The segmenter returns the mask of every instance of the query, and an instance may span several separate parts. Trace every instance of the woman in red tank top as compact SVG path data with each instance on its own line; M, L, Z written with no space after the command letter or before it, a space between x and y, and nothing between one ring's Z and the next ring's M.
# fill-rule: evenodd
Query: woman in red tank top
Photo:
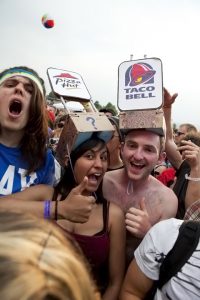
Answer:
M59 225L63 230L71 233L80 246L85 256L88 260L94 278L101 292L103 300L117 300L120 288L124 275L125 239L125 230L124 217L120 208L112 203L108 204L102 194L101 182L108 166L108 153L105 142L97 138L86 141L70 154L70 162L66 168L63 177L60 182L55 188L54 199L64 200L73 188L81 183L86 176L87 178L87 184L83 194L86 195L95 195L96 201L89 218L87 222L81 224L62 219L57 221Z

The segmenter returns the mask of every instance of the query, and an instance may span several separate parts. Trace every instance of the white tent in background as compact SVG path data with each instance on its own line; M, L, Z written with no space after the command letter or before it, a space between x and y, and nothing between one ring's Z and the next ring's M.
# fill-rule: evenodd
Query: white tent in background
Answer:
M66 102L65 102L67 107L70 111L83 112L84 110L84 108L80 102L72 101L68 101ZM53 106L59 109L65 109L64 104L63 106L62 102L57 102L53 104Z

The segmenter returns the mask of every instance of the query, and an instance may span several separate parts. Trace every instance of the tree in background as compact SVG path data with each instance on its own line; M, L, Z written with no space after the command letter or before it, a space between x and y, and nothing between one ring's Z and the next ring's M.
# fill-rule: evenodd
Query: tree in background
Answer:
M55 102L61 101L60 100L53 92L52 90L47 96L48 97L46 97L48 101L52 104Z
M95 101L94 104L98 111L102 108L101 103L100 105L99 101Z
M118 111L116 107L115 108L115 104L114 106L111 102L109 102L104 106L103 106L98 102L100 101L95 101L94 104L95 106L98 110L103 109L109 109L113 111L114 113L114 115L118 115Z

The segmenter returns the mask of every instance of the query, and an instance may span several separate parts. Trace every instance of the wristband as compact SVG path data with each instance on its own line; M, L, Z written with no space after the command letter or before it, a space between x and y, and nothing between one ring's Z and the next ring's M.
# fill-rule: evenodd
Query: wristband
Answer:
M57 222L58 216L58 199L56 199L55 202L55 214L54 218Z
M196 182L200 182L200 177L196 177L198 178L188 176L188 174L185 174L185 179L188 180Z
M46 219L50 219L51 215L51 201L49 200L45 200L44 203L44 218Z

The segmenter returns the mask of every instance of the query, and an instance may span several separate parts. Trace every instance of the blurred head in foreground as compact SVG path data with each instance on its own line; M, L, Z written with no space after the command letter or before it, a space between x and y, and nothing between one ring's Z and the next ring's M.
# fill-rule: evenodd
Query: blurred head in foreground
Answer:
M0 295L0 299L17 300L21 299L26 300L87 300L100 299L95 291L95 287L91 279L84 261L79 249L73 244L71 239L66 239L54 224L38 218L18 212L14 212L0 211Z

